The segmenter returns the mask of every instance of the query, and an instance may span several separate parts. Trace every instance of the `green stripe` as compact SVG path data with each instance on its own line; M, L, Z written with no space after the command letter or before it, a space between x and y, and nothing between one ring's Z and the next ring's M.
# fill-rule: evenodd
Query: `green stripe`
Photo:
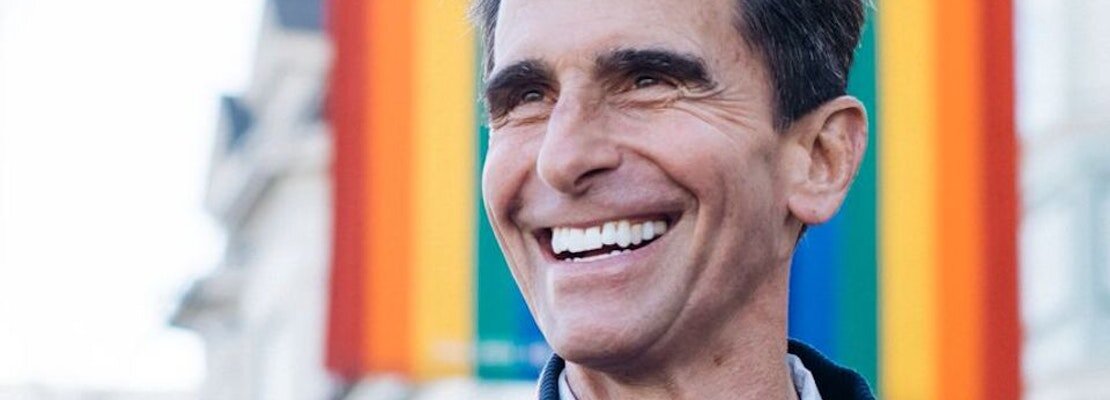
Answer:
M876 51L877 47L875 25L876 13L869 7L868 18L856 56L848 88L849 92L863 102L868 111L868 122L870 129L870 141L859 173L841 211L843 216L842 264L839 308L837 312L840 319L837 325L837 345L839 361L855 369L867 378L873 389L877 391L878 378L877 237L877 176L876 153L879 146L877 86Z

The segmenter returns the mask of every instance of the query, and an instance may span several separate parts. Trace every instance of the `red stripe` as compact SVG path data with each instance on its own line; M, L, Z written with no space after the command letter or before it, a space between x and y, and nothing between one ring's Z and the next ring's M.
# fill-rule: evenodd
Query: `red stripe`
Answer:
M985 65L984 72L983 120L986 141L982 159L985 176L984 210L985 214L984 237L986 272L983 303L985 328L982 332L982 357L986 366L983 398L996 399L1020 399L1022 389L1020 368L1021 338L1018 302L1017 224L1018 220L1017 158L1018 150L1014 117L1013 0L984 0L982 18L986 45L983 50Z
M350 383L357 380L364 369L360 354L362 334L361 315L361 267L365 256L362 245L365 233L363 226L366 203L363 198L365 180L363 132L365 124L364 108L365 56L364 22L359 19L364 15L363 2L359 0L330 0L328 4L328 30L335 48L326 101L326 115L331 124L334 156L331 172L333 181L332 250L325 363L328 370Z

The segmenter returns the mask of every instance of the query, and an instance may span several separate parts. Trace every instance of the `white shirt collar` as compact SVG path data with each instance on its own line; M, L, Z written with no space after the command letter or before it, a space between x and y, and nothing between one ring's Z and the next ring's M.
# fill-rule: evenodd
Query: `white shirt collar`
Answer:
M792 354L787 354L786 360L791 372L791 377L796 391L800 400L822 400L814 379L810 371L806 368L801 360L796 356ZM559 393L560 400L578 400L571 390L567 380L566 369L562 370L558 379Z
M806 368L800 358L792 354L787 354L786 360L790 368L795 390L800 400L822 400L814 379L811 372Z
M559 389L559 396L560 400L578 400L571 390L568 383L567 379L566 369L564 369L560 374L558 381Z

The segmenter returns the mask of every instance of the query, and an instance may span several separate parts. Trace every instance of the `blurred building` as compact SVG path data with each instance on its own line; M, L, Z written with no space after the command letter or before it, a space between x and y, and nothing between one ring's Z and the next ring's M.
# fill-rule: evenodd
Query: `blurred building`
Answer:
M220 221L228 236L222 262L211 274L196 281L185 294L170 322L201 334L206 346L206 379L199 391L201 399L352 399L516 399L529 396L534 390L532 381L489 382L458 374L414 381L403 374L374 373L344 378L327 369L325 353L328 342L329 273L331 260L333 206L330 169L334 161L331 133L323 113L333 46L323 28L324 0L267 0L265 5L251 77L244 94L220 98L219 122L211 158L205 207Z
M1022 306L1025 336L1024 367L1029 399L1110 399L1110 76L1105 67L1110 61L1110 27L1104 20L1110 13L1110 2L1094 0L1055 2L1024 0L1018 10L1018 35L1019 119L1023 142L1022 183L1024 214L1021 234L1022 274Z
M210 275L193 284L172 319L173 324L199 332L206 344L207 370L202 399L320 399L330 397L334 387L322 365L329 247L329 140L321 109L330 48L322 29L322 3L318 0L268 0L265 5L250 82L242 95L221 98L219 124L210 167L205 207L220 221L228 236L223 261Z
M29 384L16 386L0 386L0 399L7 400L191 400L197 397L196 393L182 392L160 391L124 390L97 390L85 388L68 388L55 385L41 385Z

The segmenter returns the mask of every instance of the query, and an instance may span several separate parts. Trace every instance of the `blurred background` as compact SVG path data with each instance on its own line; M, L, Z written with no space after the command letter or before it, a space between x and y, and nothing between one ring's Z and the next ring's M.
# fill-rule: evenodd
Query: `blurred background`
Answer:
M550 354L512 282L481 208L478 175L487 132L477 99L481 48L465 17L465 0L370 1L366 0L0 0L0 399L530 399L538 369ZM870 150L850 197L834 221L811 230L800 244L792 278L790 331L866 376L883 399L1110 399L1110 80L1110 0L881 0L872 14L851 76L850 91L869 106L872 131Z

